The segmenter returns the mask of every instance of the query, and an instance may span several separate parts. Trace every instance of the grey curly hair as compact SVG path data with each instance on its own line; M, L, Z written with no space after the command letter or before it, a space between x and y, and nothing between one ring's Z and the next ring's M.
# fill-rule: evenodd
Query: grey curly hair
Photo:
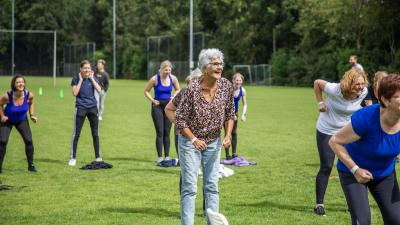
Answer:
M211 49L206 49L202 50L199 56L198 67L202 72L204 71L206 66L214 59L216 58L220 60L221 60L222 64L224 61L224 57L222 52L218 49L214 48L209 48Z

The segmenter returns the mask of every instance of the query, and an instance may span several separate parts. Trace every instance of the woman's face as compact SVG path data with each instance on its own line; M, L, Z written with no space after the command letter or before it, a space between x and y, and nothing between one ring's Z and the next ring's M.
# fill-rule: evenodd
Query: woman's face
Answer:
M363 77L364 76L360 76L356 78L353 83L352 86L351 91L352 89L352 93L357 94L355 95L359 96L361 95L363 90L365 86L365 81Z
M23 78L21 76L19 79L18 77L15 81L15 84L14 84L17 91L23 91L25 88L25 82Z
M84 64L81 68L80 70L82 75L83 76L87 76L85 77L89 76L90 70L91 72L91 68L90 64Z
M223 65L224 66L221 60L217 58L213 58L208 64L206 68L205 75L217 80L221 78L223 69Z
M240 76L236 76L236 77L233 81L234 86L238 87L242 86L243 82L242 78Z
M163 68L162 71L162 75L165 76L165 77L170 75L172 70L171 67L167 66Z
M384 102L387 108L394 109L392 110L398 111L399 114L400 112L400 90L397 90L393 96L391 97L389 101L386 101Z

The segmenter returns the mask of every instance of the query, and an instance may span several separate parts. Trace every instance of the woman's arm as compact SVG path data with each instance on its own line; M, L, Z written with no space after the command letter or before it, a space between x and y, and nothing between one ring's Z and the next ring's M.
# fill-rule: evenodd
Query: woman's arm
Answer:
M37 118L34 113L34 104L33 100L34 98L33 93L29 92L28 100L29 110L30 118L32 121L32 122L36 123L38 119Z
M175 92L174 96L175 95L180 91L180 87L179 82L177 78L177 77L172 75L173 84Z
M354 175L356 179L359 183L365 183L373 179L372 174L367 170L358 167L349 154L344 146L346 144L354 142L360 139L360 138L354 131L352 127L351 123L349 123L335 134L329 141L330 146L337 156Z
M146 85L145 88L144 93L145 97L151 101L154 105L158 105L160 104L158 100L156 100L151 96L150 92L152 88L156 85L156 76L153 76Z
M247 98L246 91L243 87L242 90L243 88L242 92L243 91L242 101L243 105L243 109L241 118L244 123L246 121L247 109Z
M320 112L326 112L327 110L326 106L323 100L322 93L324 89L326 84L327 84L327 81L319 79L318 79L314 81L314 91L316 99L318 103L318 107Z
M79 93L83 80L82 75L81 77L81 73L80 72L78 78L79 80L77 84L72 86L72 92L73 96L75 96L76 97Z
M3 108L4 105L9 103L9 98L7 93L5 93L2 97L1 95L0 102L0 112L1 122L4 123L9 119L7 118L9 117L5 116Z

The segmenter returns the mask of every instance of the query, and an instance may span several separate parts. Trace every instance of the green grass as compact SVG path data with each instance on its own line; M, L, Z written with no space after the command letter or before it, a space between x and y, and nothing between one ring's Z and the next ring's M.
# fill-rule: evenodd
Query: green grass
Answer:
M35 94L36 112L40 122L31 125L35 149L35 162L39 172L35 174L28 173L22 141L15 129L11 134L0 180L4 184L16 186L14 190L0 191L0 224L82 224L141 224L168 225L179 224L179 168L160 168L155 166L156 153L154 144L155 133L150 114L150 105L143 95L144 81L116 80L111 82L103 118L100 128L100 142L103 159L115 166L112 170L82 171L79 167L94 160L94 155L88 122L84 125L78 147L77 166L72 168L67 165L73 125L74 99L70 91L70 79L57 78L57 87L53 87L51 78L27 77L27 87ZM256 87L248 86L247 90L248 94L248 122L239 122L238 133L239 137L238 154L257 161L258 165L240 168L234 167L235 175L231 177L220 180L220 211L226 215L231 225L292 224L350 224L350 218L335 168L332 173L325 200L328 217L316 217L312 211L315 199L315 176L319 167L318 155L315 142L315 125L318 114L311 88ZM371 196L372 208L372 224L382 224L382 218ZM199 194L196 207L196 224L206 224L201 215L202 196ZM3 92L9 88L9 77L0 77L0 90ZM43 88L43 96L38 95L39 86ZM58 92L62 89L65 97L61 99ZM171 151L175 157L175 151L172 144Z

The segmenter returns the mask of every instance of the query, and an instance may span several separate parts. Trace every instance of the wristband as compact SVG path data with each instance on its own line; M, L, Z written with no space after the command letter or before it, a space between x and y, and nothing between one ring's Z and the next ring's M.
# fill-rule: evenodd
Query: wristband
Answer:
M323 103L325 102L322 101L318 102L318 105L325 104Z
M197 139L197 137L195 137L191 139L191 143L193 144Z
M359 166L356 165L352 167L350 171L351 171L352 175L353 173L354 175L357 170L358 168L359 170Z

